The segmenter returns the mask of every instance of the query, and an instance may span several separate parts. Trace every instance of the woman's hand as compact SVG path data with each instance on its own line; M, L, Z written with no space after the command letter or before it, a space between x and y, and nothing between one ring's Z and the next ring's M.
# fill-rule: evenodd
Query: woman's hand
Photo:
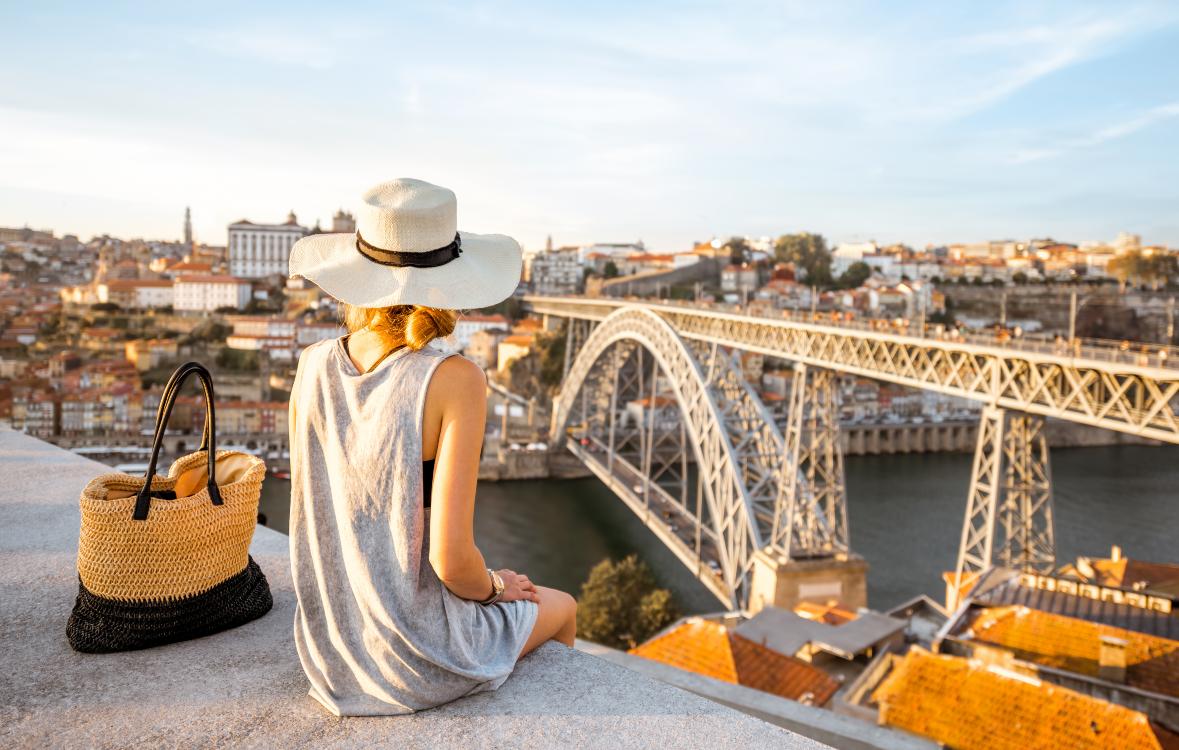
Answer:
M539 596L535 586L527 576L507 569L496 571L503 580L505 587L499 601L508 602L520 600L539 602Z

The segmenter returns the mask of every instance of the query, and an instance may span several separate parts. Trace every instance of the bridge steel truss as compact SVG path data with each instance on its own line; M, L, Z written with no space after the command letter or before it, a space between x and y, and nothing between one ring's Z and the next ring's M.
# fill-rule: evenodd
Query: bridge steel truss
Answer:
M814 556L847 550L847 530L842 463L837 431L833 431L835 405L832 374L814 370L795 379L796 400L823 404L822 410L804 409L788 431L795 441L787 442L766 407L751 389L734 352L714 343L685 341L662 317L647 309L634 307L618 310L587 333L568 333L584 340L570 365L553 413L551 432L554 442L564 439L567 446L648 525L717 597L731 608L745 605L753 553L784 537L792 554ZM669 420L662 416L662 404L673 401L679 417ZM627 404L642 404L640 417L627 413ZM826 397L815 397L816 384Z
M772 417L748 386L731 351L709 346L690 346L663 319L649 310L626 308L593 328L572 363L553 410L552 440L561 440L571 426L576 436L566 439L566 446L609 486L722 602L731 607L743 606L753 554L769 541L775 519L783 441ZM661 421L659 403L674 402L680 419ZM626 403L644 402L643 417L635 421L626 414ZM690 482L691 462L696 476Z
M991 406L1079 423L1179 444L1179 416L1175 413L1179 394L1179 369L1108 361L1008 347L959 342L861 329L700 309L688 306L612 299L526 296L525 303L536 312L599 322L620 306L647 308L667 321L683 338L761 354L982 402Z

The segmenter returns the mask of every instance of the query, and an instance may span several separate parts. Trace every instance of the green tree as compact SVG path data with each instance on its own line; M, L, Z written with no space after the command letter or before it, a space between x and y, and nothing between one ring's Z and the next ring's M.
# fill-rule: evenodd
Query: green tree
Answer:
M259 369L258 353L253 351L239 350L223 347L216 356L215 362L218 367L226 370L240 372L255 372Z
M871 267L862 261L854 263L839 277L838 284L839 288L852 289L860 287L871 275Z
M557 331L539 335L537 349L540 362L540 371L539 375L541 384L550 391L555 391L560 385L564 372L564 360L567 337L566 333L567 319Z
M507 367L506 376L501 381L505 387L513 393L527 399L536 398L542 402L559 387L564 369L564 357L566 337L563 327L556 331L539 333L535 338L532 347L527 354L511 361Z
M1028 278L1027 274L1022 271L1017 271L1012 274L1012 281L1016 284L1025 284L1028 282Z
M830 286L832 282L831 271L831 256L825 238L821 235L805 232L780 236L775 243L775 258L781 262L792 262L798 268L805 272L806 283L823 287Z
M613 260L609 260L605 265L603 269L603 275L607 280L619 276L619 269Z
M1173 254L1166 252L1133 250L1116 256L1107 264L1107 272L1118 280L1120 290L1124 291L1128 283L1147 285L1157 289L1167 284L1179 274L1179 262Z
M723 247L729 252L731 262L736 265L740 265L748 261L750 257L751 249L745 239L741 237L734 236L729 239Z
M954 304L952 298L947 296L945 300L944 312L936 312L929 315L929 322L935 324L942 324L948 326L956 325L957 321L954 311Z
M510 320L514 322L523 317L524 313L521 302L517 296L513 295L494 305L476 310L480 313L488 315L495 314L502 314Z
M1153 252L1144 258L1144 279L1155 290L1168 284L1172 278L1179 274L1179 263L1173 254L1162 252Z
M577 624L579 635L588 640L619 649L630 649L645 641L680 615L669 591L658 588L649 567L635 553L618 562L605 559L592 569L588 579L582 586L578 601Z

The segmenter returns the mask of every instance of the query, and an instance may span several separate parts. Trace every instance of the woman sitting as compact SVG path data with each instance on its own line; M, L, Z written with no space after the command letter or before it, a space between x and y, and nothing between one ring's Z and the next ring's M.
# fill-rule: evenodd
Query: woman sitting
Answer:
M290 546L296 595L295 642L313 696L336 715L380 715L409 713L502 685L520 657L551 638L573 646L576 606L569 594L536 585L524 574L488 568L474 541L473 518L476 483L486 415L486 376L474 362L428 345L455 329L455 309L486 307L511 295L520 280L521 247L509 237L456 232L456 201L453 192L421 181L404 179L378 185L363 195L356 234L320 234L301 239L291 251L290 274L306 277L342 303L349 334L308 347L301 356L290 400L291 499Z

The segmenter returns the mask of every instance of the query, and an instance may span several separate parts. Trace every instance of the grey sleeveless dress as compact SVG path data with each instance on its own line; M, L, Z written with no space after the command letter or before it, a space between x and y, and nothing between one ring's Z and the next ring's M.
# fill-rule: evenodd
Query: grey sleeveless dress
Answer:
M537 605L523 601L486 606L454 596L437 578L428 557L429 510L423 508L421 424L427 386L437 366L449 355L429 347L416 351L398 349L365 375L357 371L339 338L309 346L301 356L291 397L291 482L290 549L297 603L294 632L298 655L311 686L309 693L335 715L392 715L425 709L477 692L496 689L506 680L536 621Z

